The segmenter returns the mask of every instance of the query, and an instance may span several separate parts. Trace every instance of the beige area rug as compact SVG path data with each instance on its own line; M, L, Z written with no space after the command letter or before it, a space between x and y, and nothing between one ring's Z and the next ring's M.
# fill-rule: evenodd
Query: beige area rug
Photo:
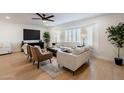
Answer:
M47 72L51 78L55 79L56 77L64 72L63 68L59 68L58 65L57 61L54 59L52 59L52 63L49 62L49 60L45 61L40 63L40 69L41 69Z

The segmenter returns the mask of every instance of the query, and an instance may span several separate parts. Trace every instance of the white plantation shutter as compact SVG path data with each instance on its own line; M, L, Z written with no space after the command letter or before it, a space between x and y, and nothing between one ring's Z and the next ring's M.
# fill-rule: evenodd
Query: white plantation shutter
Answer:
M81 30L80 32L80 28L74 28L70 29L66 29L65 32L65 42L80 42L81 41L80 34Z

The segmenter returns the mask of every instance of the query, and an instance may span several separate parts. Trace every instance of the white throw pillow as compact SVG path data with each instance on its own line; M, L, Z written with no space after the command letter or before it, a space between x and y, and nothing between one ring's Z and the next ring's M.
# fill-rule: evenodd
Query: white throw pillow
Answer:
M68 47L61 47L62 52L63 51L66 51L70 53L72 53L72 48Z
M27 53L27 45L29 44L24 44L22 47L23 50L26 55Z
M43 53L41 48L39 48L41 47L36 45L33 47L35 47L39 50L41 54Z
M88 48L87 47L83 47L79 48L78 47L74 49L73 49L72 53L76 55L79 55L84 52L88 50Z

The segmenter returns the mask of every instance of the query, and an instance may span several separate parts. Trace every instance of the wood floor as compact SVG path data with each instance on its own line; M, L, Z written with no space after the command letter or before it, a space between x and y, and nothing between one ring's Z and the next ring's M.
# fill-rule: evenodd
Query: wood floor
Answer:
M37 65L32 65L32 63L28 62L27 58L26 57L23 53L13 53L8 55L0 56L0 79L3 80L51 80L52 78L44 71L40 69L39 71L36 66ZM86 64L84 65L76 71L75 75L73 76L72 72L66 69L65 69L63 73L55 78L57 80L114 80L124 79L124 66L118 66L116 65L112 62L107 61L95 58L93 58L90 60L90 64Z

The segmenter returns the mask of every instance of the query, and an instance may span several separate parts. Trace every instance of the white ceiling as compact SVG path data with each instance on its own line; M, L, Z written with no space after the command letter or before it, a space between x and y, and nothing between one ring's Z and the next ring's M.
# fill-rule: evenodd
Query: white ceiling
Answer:
M52 14L56 16L54 18L50 18L55 20L55 22L48 22L44 23L40 20L32 20L33 17L39 17L34 13L35 14L31 13L0 13L0 21L5 22L15 23L22 24L34 25L43 26L54 26L59 25L65 23L66 23L77 20L84 19L85 19L98 16L103 15L105 14L101 13L46 13L46 15L50 15ZM4 17L8 16L12 18L8 20Z

